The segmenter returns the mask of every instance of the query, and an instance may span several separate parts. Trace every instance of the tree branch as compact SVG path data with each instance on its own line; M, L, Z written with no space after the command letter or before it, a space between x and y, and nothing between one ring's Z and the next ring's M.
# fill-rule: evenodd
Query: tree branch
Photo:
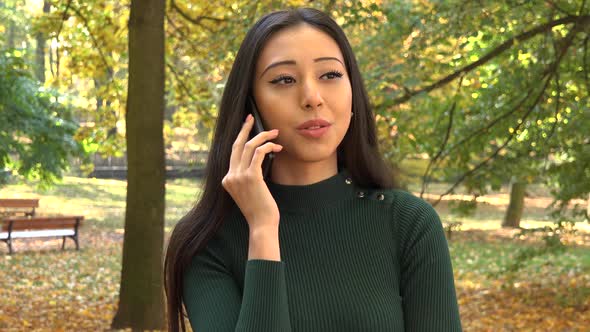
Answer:
M92 42L98 53L102 62L104 65L108 75L108 79L107 84L108 85L114 81L114 70L112 66L108 63L107 58L105 54L99 44L98 40L90 27L89 22L85 15L79 9L74 6L69 6L73 10L77 17L81 19L90 37ZM122 95L120 94L119 90L115 89L115 92L118 99L122 101L123 99Z
M227 19L223 18L218 18L205 15L201 15L193 18L183 10L177 5L175 0L171 0L171 8L175 10L177 12L186 20L196 25L198 25L202 27L211 31L209 27L206 26L201 23L204 20L208 20L219 23L227 21Z
M173 65L167 61L166 66L170 71L173 75L180 87L186 94L189 98L198 103L200 103L199 99L191 92L189 88L185 83L185 81L180 73L178 73ZM165 18L172 28L174 33L180 36L181 39L186 40L188 38L184 32L180 29L168 14L166 14ZM214 118L210 113L205 111L206 112L199 112L198 114L205 118ZM195 48L195 43L188 43L189 46L196 55L200 52ZM206 72L198 61L197 65L202 72Z
M98 41L90 28L89 23L86 17L82 14L78 8L71 6L72 9L76 14L83 22L94 45L99 54L101 59L107 70L110 76L112 77L114 73L114 71L112 67L108 62L104 53L102 49L99 45Z
M67 13L71 5L72 1L73 0L68 0L68 1L64 10L62 14L62 19L56 35L55 38L59 43L59 36L63 28L64 23L67 18ZM59 51L59 46L57 46L55 51L56 55L56 69L54 72L52 62L50 61L49 65L52 75L55 79L59 80L59 64L60 60ZM50 58L51 60L51 45L49 46L50 54ZM57 7L55 3L50 4L55 7Z
M167 21L173 29L173 32L180 36L182 40L188 40L189 38L176 24L172 19L172 18L167 15L165 17ZM199 54L200 52L201 51L196 48L196 43L187 43L190 48L194 53L195 54ZM201 72L205 72L205 71L199 62L196 62L197 65L201 71Z
M478 60L456 71L432 84L426 86L415 90L407 90L403 96L394 99L390 102L385 103L378 107L397 105L405 102L417 95L422 93L426 93L446 85L461 75L467 73L484 64L510 48L516 43L525 41L541 33L548 31L554 27L565 24L575 23L581 25L586 25L590 23L590 15L584 15L582 16L569 16L546 23L524 32L514 37L510 38L498 46Z
M166 67L170 70L183 91L194 101L198 103L200 103L200 101L190 90L186 85L180 74L175 70L174 66L167 61L166 63ZM199 112L199 115L203 117L210 119L214 117L208 112Z
M187 36L185 32L180 29L168 14L166 14L165 18L172 28L173 28L174 32L180 36L182 40L188 40L189 37ZM187 43L194 53L195 54L199 54L199 50L195 47L195 43Z
M558 122L557 119L559 113L560 103L560 99L561 87L559 81L560 77L559 75L559 71L555 71L556 99L554 116L555 122L553 122L553 123L548 136L545 140L545 144L550 140L554 133ZM559 51L558 50L556 46L555 47L557 53Z
M458 142L454 144L446 151L442 155L437 161L434 165L435 168L438 164L438 161L449 155L457 148L464 144L468 141L476 137L483 135L502 120L515 113L529 98L534 90L534 86L531 86L527 91L525 96L512 108L508 111L502 114L493 120L483 127L475 130L470 134L465 137ZM548 67L542 72L542 76L551 71L552 71L552 67ZM565 44L571 43L571 40L565 42ZM555 51L560 52L560 49Z
M431 159L424 173L422 183L422 188L420 194L420 198L422 198L427 186L427 177L429 174L432 166L437 160L440 156L444 150L450 136L451 131L453 123L453 119L457 101L457 96L461 89L462 83L464 76L461 76L460 80L459 80L456 93L452 104L449 110L443 113L450 113L449 120L447 127L445 136L437 154Z
M169 62L166 62L166 66L173 74L176 80L179 84L180 86L190 98L194 101L199 101L192 93L189 88L185 85L184 80L181 79L180 76L174 68Z
M464 144L468 141L478 136L480 136L486 133L503 119L513 114L520 109L523 104L528 100L534 90L534 86L531 86L527 91L526 95L513 107L508 111L502 114L493 120L483 127L475 130L470 134L451 146L442 156L443 158L449 155L453 151L460 146Z
M497 157L500 151L504 149L512 140L515 137L518 130L525 122L526 118L529 116L544 94L547 87L553 75L555 75L559 65L568 48L570 47L577 32L583 26L576 24L568 33L564 40L562 47L554 62L543 71L543 78L545 81L539 94L529 108L522 118L520 123L516 125L513 132L509 136L504 144L499 147L487 158L478 164L472 169L463 174L445 193L441 194L437 200L431 205L436 206L441 201L443 197L449 194L461 183L469 176L476 172L490 161Z
M60 23L60 26L55 37L57 39L58 39L63 27L64 23L67 18L67 13L71 5L72 1L73 0L68 0L68 1L62 15L62 19Z
M496 149L491 155L475 166L475 167L463 174L459 178L445 193L441 194L438 198L432 205L435 206L441 201L443 197L453 192L454 189L460 184L468 177L476 172L490 161L497 157L500 151L504 149L512 140L516 135L520 127L525 123L525 119L529 116L534 108L540 100L544 94L549 81L550 81L550 77L546 79L541 91L535 100L530 106L526 113L522 116L522 122L516 125L513 132L509 135L505 143Z
M555 79L557 96L556 97L556 104L555 111L554 115L555 121L552 126L549 134L545 140L545 142L549 141L550 139L553 135L555 131L557 123L557 117L559 113L560 103L560 95L561 91L559 81L559 72L556 72Z

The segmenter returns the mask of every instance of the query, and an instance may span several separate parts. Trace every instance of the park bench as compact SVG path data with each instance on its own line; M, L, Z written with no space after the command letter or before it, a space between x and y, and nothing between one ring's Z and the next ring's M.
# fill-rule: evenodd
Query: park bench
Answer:
M35 209L39 207L39 199L0 199L0 217L11 216L16 216L20 215L27 216L35 216Z
M62 250L64 250L66 238L70 238L75 242L76 250L79 250L79 245L78 238L79 228L84 218L83 216L48 216L18 217L13 216L1 219L0 239L8 244L9 255L13 253L12 240L18 238L56 237L63 237Z

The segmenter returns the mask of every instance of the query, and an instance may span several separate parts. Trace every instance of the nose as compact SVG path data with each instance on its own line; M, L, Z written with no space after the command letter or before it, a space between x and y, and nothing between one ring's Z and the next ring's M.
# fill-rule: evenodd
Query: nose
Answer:
M306 110L313 110L318 108L323 105L323 99L318 88L317 87L314 82L307 82L303 88L303 92L302 107Z

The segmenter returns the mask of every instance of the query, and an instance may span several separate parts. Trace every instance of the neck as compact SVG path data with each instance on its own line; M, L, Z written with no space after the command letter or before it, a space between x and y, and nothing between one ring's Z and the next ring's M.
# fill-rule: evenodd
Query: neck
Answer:
M335 205L340 204L344 201L356 198L356 189L349 172L345 169L341 169L338 173L321 181L306 185L289 185L273 183L272 180L266 183L281 212L295 212L316 211L328 208Z
M273 183L284 185L307 185L316 183L331 177L338 173L336 153L329 158L317 161L310 161L296 160L289 158L285 155L281 156L279 152L275 157L271 167L271 171L270 178Z

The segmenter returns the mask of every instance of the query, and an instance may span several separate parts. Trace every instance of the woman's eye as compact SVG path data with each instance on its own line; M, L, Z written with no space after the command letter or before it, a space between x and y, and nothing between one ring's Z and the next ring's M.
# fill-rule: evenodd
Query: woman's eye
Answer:
M343 76L343 74L337 71L331 71L323 75L329 77L331 79L335 78L339 78Z
M292 83L294 81L292 77L288 76L281 76L270 82L274 84L281 82L282 81L286 84Z
M271 81L269 83L276 84L280 82L284 82L281 85L294 83L295 81L291 76L283 75L282 75L277 78ZM331 80L332 79L339 78L343 76L342 72L336 71L331 71L326 73L321 77L326 77Z

